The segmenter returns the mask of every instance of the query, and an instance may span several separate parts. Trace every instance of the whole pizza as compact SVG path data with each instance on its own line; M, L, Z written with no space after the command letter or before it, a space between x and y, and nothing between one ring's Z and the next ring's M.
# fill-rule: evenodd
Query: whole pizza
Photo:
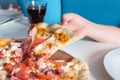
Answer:
M20 40L4 38L0 38L0 80L87 80L89 79L88 74L89 76L89 69L87 65L81 60L76 58L72 58L68 60L59 59L54 59L54 60L50 58L57 50L66 45L75 41L79 40L79 37L66 29L62 27L58 24L54 24L50 25L46 23L38 23L40 24L31 25L31 26L25 39Z

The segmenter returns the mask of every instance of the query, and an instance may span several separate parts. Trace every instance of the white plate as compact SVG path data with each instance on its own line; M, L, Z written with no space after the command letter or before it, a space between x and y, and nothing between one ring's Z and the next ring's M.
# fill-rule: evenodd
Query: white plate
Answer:
M106 70L109 74L114 80L120 80L120 48L116 48L118 49L115 49L111 51L105 56L104 61L104 65Z
M20 39L21 38L25 38L26 35L29 28L27 25L17 22L13 21L9 21L11 22L8 22L4 24L0 25L0 38L15 38Z

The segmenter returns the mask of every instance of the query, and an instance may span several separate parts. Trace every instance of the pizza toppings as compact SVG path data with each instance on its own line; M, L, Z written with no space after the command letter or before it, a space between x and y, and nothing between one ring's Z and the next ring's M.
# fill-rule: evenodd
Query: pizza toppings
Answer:
M6 80L6 76L8 73L6 71L2 70L0 70L0 80Z
M71 32L63 28L60 27L62 26L57 24L55 25L49 25L45 23L39 23L41 24L32 25L26 37L23 42L11 39L12 40L8 39L4 38L5 39L0 39L0 80L85 80L83 79L89 80L84 76L87 75L88 75L88 69L87 65L83 64L84 63L80 61L82 60L74 59L70 59L70 61L60 60L51 60L50 57L60 48L66 45L79 39L77 35L75 35ZM87 68L84 68L85 67ZM85 73L82 73L83 72Z
M10 44L11 46L22 47L22 43L20 42L10 42Z
M4 70L8 71L6 72L10 72L14 69L13 68L12 64L8 63L5 63L4 66Z
M44 42L46 39L37 39L39 40L35 40L32 46L33 47L34 47Z
M54 35L57 40L58 40L63 44L67 43L69 40L68 36L63 33L55 33Z
M23 50L24 54L28 54L26 53L30 52L30 50L32 46L33 42L32 37L28 36L27 36L24 41L23 44Z
M12 80L20 80L20 79L14 76L13 76L9 79Z
M16 71L15 76L21 80L28 80L29 78L30 68L28 67L23 67L25 68L21 68L17 73Z
M47 38L47 36L51 35L48 33L50 33L47 29L40 27L36 26L37 30L37 32L35 36L35 40L37 40L41 38L41 37L46 38Z
M7 46L5 45L8 45L10 40L6 38L0 38L0 48L3 48Z

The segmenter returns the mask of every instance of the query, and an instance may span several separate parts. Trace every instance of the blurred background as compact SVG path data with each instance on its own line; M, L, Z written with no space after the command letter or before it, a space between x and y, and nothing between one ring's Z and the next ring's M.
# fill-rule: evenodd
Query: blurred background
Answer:
M18 8L18 4L17 0L0 0L0 7L3 9L8 9L11 5L9 4L12 4L13 9L14 8Z
M47 1L49 5L48 7L46 19L45 21L49 23L59 23L61 20L61 15L65 13L72 12L76 13L82 16L91 21L99 24L112 25L116 26L120 26L120 0L52 0L50 3L50 0L44 0ZM23 1L23 2L26 0L0 0L0 5L2 9L10 9L11 5L13 8L17 8L19 12L20 8L18 2L19 1Z

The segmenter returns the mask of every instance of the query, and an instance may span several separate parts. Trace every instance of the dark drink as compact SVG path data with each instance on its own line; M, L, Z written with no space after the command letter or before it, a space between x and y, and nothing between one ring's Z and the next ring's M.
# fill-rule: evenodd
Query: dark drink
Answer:
M46 11L46 7L42 6L38 5L40 6L28 6L27 9L29 19L31 24L35 24L41 22L43 22Z

